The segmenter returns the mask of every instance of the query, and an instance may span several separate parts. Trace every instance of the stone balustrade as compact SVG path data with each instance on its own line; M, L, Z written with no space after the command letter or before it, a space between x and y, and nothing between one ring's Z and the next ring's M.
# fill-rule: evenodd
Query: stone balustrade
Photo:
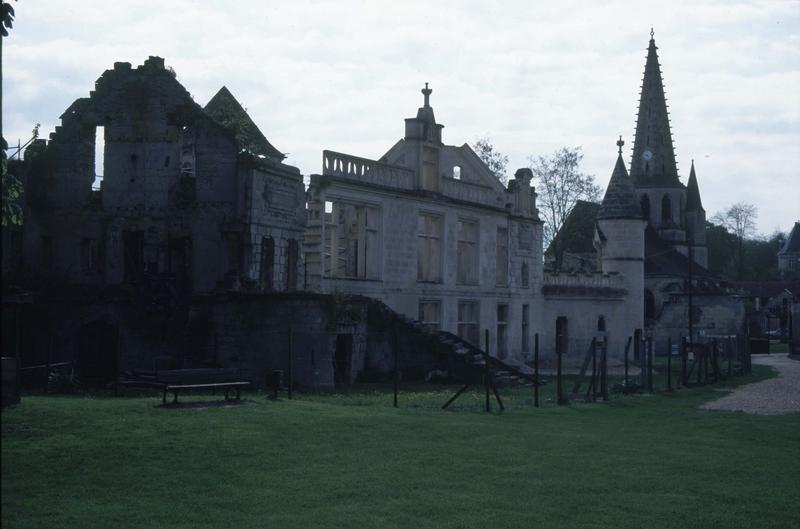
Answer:
M624 288L624 281L623 277L617 274L604 274L600 273L592 274L565 274L545 273L543 279L544 286L559 287L600 288L611 288L615 289Z
M414 174L411 170L401 167L382 163L364 158L326 150L323 153L323 175L342 177L357 180L361 182L409 190L414 188Z
M498 193L493 189L484 185L448 178L442 178L440 185L440 190L442 194L448 197L467 202L479 203L485 205L500 207L505 207L503 195Z

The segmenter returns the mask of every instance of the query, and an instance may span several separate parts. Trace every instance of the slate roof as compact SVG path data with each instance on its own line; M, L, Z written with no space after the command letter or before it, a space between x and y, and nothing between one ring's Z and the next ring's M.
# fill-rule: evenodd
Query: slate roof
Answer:
M598 220L611 219L643 219L642 212L636 197L635 191L620 154L618 158L604 197L596 217Z
M637 187L682 187L678 179L677 167L671 133L665 94L655 40L650 38L640 98L630 175ZM649 153L645 158L645 150Z
M593 242L596 216L601 206L597 203L584 201L578 201L568 215L556 236L545 251L545 255L552 255L555 245L560 245L566 253L577 254L595 253Z
M689 179L687 185L687 195L686 212L706 212L703 208L699 191L694 165L694 161L692 161L691 169Z
M794 226L783 246L778 253L778 255L783 255L789 253L800 253L800 222L795 222Z
M645 275L669 275L685 277L689 272L689 258L676 250L666 241L661 238L653 227L648 225L645 232ZM712 278L711 274L707 269L692 261L692 275L696 278Z
M203 111L216 122L233 132L240 148L251 152L257 155L261 155L281 161L286 157L270 143L252 120L244 109L224 85L212 98L205 107Z

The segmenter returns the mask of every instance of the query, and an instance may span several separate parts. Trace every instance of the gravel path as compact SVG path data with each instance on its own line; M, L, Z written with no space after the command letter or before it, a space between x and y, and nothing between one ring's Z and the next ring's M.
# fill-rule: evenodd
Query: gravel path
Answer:
M728 395L717 400L703 404L701 409L736 411L741 411L754 414L779 414L795 412L800 412L800 361L790 359L785 355L752 355L752 363L771 366L779 372L779 376L771 379L738 387Z

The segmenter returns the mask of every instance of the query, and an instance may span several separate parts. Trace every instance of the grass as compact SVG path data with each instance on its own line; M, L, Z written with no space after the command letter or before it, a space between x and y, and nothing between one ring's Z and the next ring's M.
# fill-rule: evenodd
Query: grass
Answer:
M453 413L438 410L456 388L403 387L399 410L391 407L391 387L364 386L336 395L296 395L295 400L268 401L262 394L248 394L248 404L224 408L161 408L158 397L79 397L27 396L19 406L2 411L2 524L3 528L214 527L403 527L424 528L511 527L786 528L799 526L800 415L762 416L698 410L697 405L718 395L725 384L651 396L615 396L609 404L552 405L552 384L545 387L542 408L532 409L530 390L503 390L507 413L482 414L483 397L479 390L461 396ZM755 373L727 385L771 377L771 370L757 366ZM193 402L218 399L200 396L183 398Z

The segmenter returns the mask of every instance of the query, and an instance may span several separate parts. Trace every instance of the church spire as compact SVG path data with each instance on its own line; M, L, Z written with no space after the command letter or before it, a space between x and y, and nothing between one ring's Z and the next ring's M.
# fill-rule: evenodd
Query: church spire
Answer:
M662 78L652 27L640 97L630 175L636 186L681 187L678 178L677 169Z
M689 178L687 185L687 193L686 212L704 212L700 196L699 189L695 172L694 160L692 160L691 168Z

